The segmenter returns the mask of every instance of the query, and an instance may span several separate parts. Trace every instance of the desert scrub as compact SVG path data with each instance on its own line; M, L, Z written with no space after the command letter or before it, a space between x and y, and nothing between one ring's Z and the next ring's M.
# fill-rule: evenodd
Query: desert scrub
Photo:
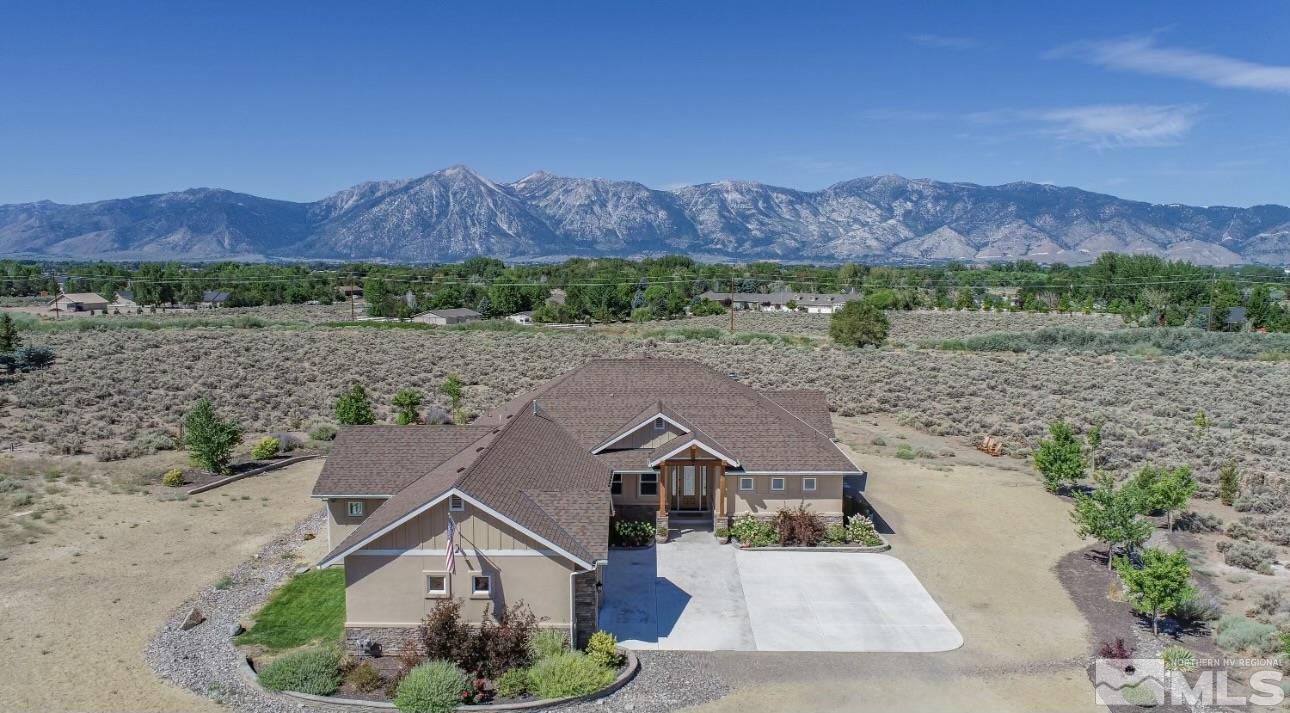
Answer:
M1271 653L1277 649L1280 643L1276 626L1256 621L1240 615L1228 615L1220 619L1215 626L1217 644L1225 650L1259 655Z
M534 694L543 699L552 699L589 694L608 686L615 678L614 671L592 659L583 653L570 651L561 653L538 660L529 670L529 687Z
M452 662L437 660L421 664L412 669L400 682L393 702L401 713L451 713L463 699L463 695L469 692L467 675Z
M262 686L272 691L294 691L315 695L330 695L339 688L342 678L339 669L342 656L338 648L332 647L320 647L293 651L273 660L259 672L259 680Z
M1290 335L1216 332L1197 329L1175 328L1130 329L1108 332L1064 327L1045 327L1032 332L987 334L943 341L938 344L923 344L954 351L1036 352L1051 351L1087 352L1100 355L1119 353L1155 356L1193 354L1220 358L1253 360L1268 352L1290 353Z
M1225 564L1255 571L1261 574L1272 574L1272 565L1275 561L1275 551L1270 547L1261 543L1245 541L1220 541L1217 545L1219 551L1223 553Z

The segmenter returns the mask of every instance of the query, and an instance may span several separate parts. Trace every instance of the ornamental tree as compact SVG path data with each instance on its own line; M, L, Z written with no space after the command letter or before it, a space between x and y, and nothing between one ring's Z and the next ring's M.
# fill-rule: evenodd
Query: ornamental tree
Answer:
M1083 478L1086 465L1086 461L1081 444L1076 438L1070 426L1062 421L1055 421L1049 425L1050 438L1041 441L1033 457L1035 465L1043 477L1046 489L1051 492L1057 492L1064 486Z
M1151 617L1153 632L1158 635L1160 616L1170 614L1184 601L1196 595L1196 590L1190 583L1190 570L1185 551L1177 550L1171 553L1155 548L1149 548L1143 552L1143 568L1135 568L1127 558L1121 557L1116 559L1115 568L1124 582L1136 610Z
M213 473L222 473L227 472L233 448L242 442L243 430L235 420L224 420L219 417L208 399L202 398L186 416L184 424L184 442L193 464Z
M396 393L392 403L396 410L396 424L401 425L407 425L416 423L419 417L418 410L422 402L422 395L417 389L405 388Z
M366 390L360 383L355 382L350 389L342 393L338 398L335 405L335 415L337 422L343 425L370 425L375 423L375 414Z
M1116 487L1114 479L1109 473L1098 476L1097 486L1091 494L1075 493L1075 507L1071 514L1078 536L1085 538L1091 537L1107 545L1107 567L1111 568L1115 547L1119 545L1130 551L1148 539L1152 530L1151 524L1140 516L1141 508L1141 496L1138 490L1132 487Z

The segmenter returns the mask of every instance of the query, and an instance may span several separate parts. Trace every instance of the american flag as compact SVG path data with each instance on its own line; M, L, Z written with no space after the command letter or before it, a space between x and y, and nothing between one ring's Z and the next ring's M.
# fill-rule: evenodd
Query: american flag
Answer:
M445 569L448 574L455 574L455 543L456 525L454 520L449 515L447 529L447 543L445 555Z

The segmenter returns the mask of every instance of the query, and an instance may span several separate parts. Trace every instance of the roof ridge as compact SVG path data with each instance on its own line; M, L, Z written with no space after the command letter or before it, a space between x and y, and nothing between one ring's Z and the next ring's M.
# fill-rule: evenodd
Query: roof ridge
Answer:
M834 443L836 436L831 436L821 431L801 417L769 397L763 392L753 389L762 399L770 403L780 410L792 417L816 433L828 439L830 443ZM796 391L812 391L817 393L826 394L821 390L803 390Z

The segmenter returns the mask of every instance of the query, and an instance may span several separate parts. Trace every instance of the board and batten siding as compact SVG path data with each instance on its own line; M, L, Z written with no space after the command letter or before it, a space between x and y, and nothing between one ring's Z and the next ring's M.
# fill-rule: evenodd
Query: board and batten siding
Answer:
M610 450L638 449L643 448L654 448L668 442L685 432L664 420L664 428L660 430L654 430L653 419L642 427L622 437L619 441L615 442Z
M843 475L804 475L790 474L772 476L766 475L745 476L753 479L754 490L742 492L739 488L741 476L736 473L727 474L726 492L727 512L734 515L749 513L773 513L782 508L795 508L803 504L812 512L822 515L841 515L843 511ZM785 477L785 491L775 491L771 489L771 477ZM816 491L806 491L802 490L802 479L816 477Z
M479 510L469 503L463 503L465 510L449 512L447 499L432 508L369 543L364 549L384 550L435 549L443 550L446 546L446 532L449 513L457 524L458 546L468 549L504 550L531 550L544 549L542 545L490 515Z

